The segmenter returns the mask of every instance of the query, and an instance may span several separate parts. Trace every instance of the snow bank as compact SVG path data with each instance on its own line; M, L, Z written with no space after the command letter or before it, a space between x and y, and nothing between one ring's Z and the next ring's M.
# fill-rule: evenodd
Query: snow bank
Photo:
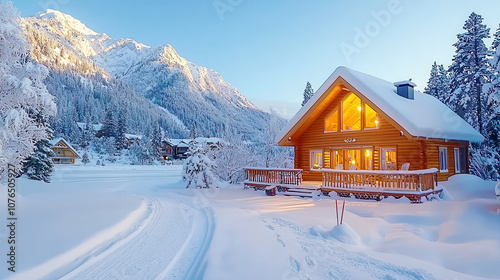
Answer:
M343 224L337 225L330 230L326 230L320 226L316 226L311 230L311 234L320 236L324 238L329 238L329 239L333 238L344 244L357 245L361 245L361 239L357 232L353 228L344 222Z
M449 195L454 200L464 201L476 198L494 198L495 194L495 184L498 182L489 181L485 181L478 177L474 175L466 174L459 174L450 177L448 181L440 182L446 189Z

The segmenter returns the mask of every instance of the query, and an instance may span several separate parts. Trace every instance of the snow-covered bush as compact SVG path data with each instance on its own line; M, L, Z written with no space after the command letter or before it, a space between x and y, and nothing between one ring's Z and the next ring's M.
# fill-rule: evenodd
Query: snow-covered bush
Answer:
M182 174L183 180L187 182L186 188L192 187L199 188L208 188L212 187L215 182L215 176L213 172L214 167L214 162L209 158L208 154L210 148L204 143L198 143L193 139L189 144L189 148L188 157L185 161L183 167L183 172Z
M499 181L496 185L495 189L495 193L497 197L498 200L500 200L500 183Z
M32 154L38 141L47 137L48 121L56 114L56 106L52 97L48 92L43 82L49 71L44 66L32 61L29 57L27 41L21 36L22 30L19 24L20 16L18 12L10 2L0 2L0 9L0 181L5 179L6 171L9 164L19 170L22 166L22 161Z

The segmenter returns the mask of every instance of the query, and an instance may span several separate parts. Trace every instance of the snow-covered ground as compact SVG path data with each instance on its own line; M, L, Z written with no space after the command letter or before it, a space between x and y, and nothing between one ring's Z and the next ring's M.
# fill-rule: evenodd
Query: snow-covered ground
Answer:
M50 184L32 181L22 178L18 182L17 272L11 274L4 263L0 270L0 279L258 279L500 279L500 201L495 198L495 182L486 182L469 175L455 176L443 184L447 190L444 200L413 204L404 199L387 199L380 202L347 199L344 226L336 227L335 198L323 197L312 199L278 196L268 197L262 192L243 190L242 186L224 186L218 189L204 190L185 189L180 179L181 166L58 166ZM0 246L3 255L6 250L6 236L2 231ZM6 209L5 188L2 189L0 208Z

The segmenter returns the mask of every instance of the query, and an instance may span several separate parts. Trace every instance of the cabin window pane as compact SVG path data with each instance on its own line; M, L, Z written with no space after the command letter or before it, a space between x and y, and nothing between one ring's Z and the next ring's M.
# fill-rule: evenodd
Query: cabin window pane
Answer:
M341 150L332 150L331 155L332 153L332 168L341 170L344 169L343 155L343 151Z
M373 154L372 149L365 149L364 152L364 167L362 167L366 170L372 170L373 168Z
M447 152L447 148L441 147L439 149L439 162L440 172L448 172L448 161Z
M380 160L381 164L381 169L384 170L396 170L397 168L397 164L396 149L394 148L383 148L385 149L381 149L381 156Z
M361 154L361 149L355 149L351 150L345 150L345 163L344 165L345 169L350 169L353 167L351 166L356 166L356 170L361 170L362 168L361 163L362 165Z
M461 169L460 158L460 152L459 148L454 148L454 157L455 169L455 173L460 173Z
M367 104L365 104L365 128L378 128L379 126L379 117L378 113Z
M342 130L361 130L361 99L351 92L342 102Z
M334 108L336 109L326 118L325 123L325 131L334 131L334 132L338 131L338 108Z
M322 157L322 150L311 150L310 155L310 166L311 170L317 170L319 171L322 167L323 162Z

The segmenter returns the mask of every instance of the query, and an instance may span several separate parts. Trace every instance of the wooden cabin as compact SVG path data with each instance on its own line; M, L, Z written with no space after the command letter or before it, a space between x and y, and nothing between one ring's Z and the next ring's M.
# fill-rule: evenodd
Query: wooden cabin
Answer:
M279 134L277 139L280 145L295 147L295 168L304 170L302 176L305 181L323 181L321 169L364 170L398 170L409 165L409 170L422 170L432 168L438 168L438 181L447 180L451 175L469 172L468 157L468 147L471 142L482 142L485 138L471 126L437 99L431 96L414 90L415 84L410 81L393 83L340 66L334 72L312 97L290 121Z
M167 140L162 140L161 142L160 155L163 160L170 160L174 158L175 154L175 148L174 144L171 141Z
M80 157L77 152L65 139L61 138L55 138L49 142L53 151L55 155L52 159L53 163L56 164L73 164L75 163L75 159L80 158Z

